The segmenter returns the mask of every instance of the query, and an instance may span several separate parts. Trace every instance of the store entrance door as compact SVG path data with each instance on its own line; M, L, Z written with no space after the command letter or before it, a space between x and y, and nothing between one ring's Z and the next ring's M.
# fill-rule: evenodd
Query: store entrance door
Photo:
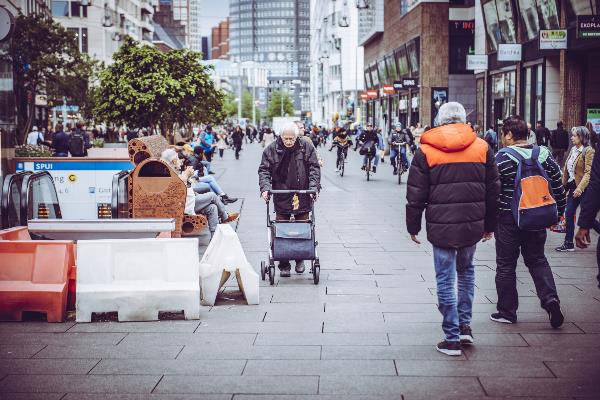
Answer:
M499 135L499 130L503 120L504 100L505 99L498 99L494 100L494 106L493 115L494 119L493 123L494 129Z

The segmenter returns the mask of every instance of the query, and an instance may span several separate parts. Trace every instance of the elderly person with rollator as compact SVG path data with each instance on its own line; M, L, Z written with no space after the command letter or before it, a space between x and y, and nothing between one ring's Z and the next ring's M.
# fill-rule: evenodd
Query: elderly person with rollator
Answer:
M265 201L269 201L271 190L310 190L319 191L321 174L320 167L315 148L304 140L299 140L299 127L291 122L284 127L280 136L272 143L264 149L261 163L258 170L259 178L259 186L261 195ZM317 195L311 196L304 194L274 194L273 200L276 213L276 221L287 221L293 218L298 221L308 220L312 201L316 200ZM279 262L280 277L289 277L291 268L290 260ZM303 260L295 260L295 271L302 274L305 269Z
M230 213L228 212L220 196L213 192L198 194L189 186L190 180L194 173L194 169L190 166L180 173L181 167L181 161L177 152L173 148L162 151L161 160L165 162L176 171L182 180L188 187L186 201L185 214L191 215L198 214L202 214L207 217L211 238L214 234L219 223L228 223L237 220L239 216L238 212Z

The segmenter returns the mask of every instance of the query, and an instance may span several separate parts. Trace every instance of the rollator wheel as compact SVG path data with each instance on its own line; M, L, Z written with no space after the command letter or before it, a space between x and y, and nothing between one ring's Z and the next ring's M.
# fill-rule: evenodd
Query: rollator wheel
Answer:
M274 265L270 265L269 268L269 275L270 285L274 285L275 281L275 267Z
M320 273L320 265L318 261L316 261L313 266L313 280L315 285L317 285L319 283Z
M261 261L261 277L264 282L266 275L266 263L263 261Z

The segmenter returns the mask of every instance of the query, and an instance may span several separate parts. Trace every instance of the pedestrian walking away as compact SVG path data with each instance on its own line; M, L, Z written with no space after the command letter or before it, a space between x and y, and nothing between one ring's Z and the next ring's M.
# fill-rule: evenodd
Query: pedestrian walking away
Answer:
M594 147L590 146L590 133L586 127L581 126L572 128L572 134L571 138L573 146L570 151L563 169L563 184L567 192L567 200L565 212L565 223L566 229L564 242L562 246L556 248L556 251L563 252L571 252L575 250L574 241L575 217L577 209L582 199L587 196L587 188L589 184L593 160L595 157L595 151ZM600 225L593 225L594 229L599 229Z
M600 157L594 156L590 174L589 184L586 190L586 194L581 201L581 209L578 221L579 229L575 238L577 247L584 249L591 245L590 229L595 229L598 234L600 234L600 222L595 218L600 210ZM590 133L590 143L595 149L595 154L600 154L600 136L592 130ZM598 271L597 280L600 289L600 236L597 243L596 259L597 258Z
M501 142L506 148L497 153L496 157L501 183L498 224L495 234L496 242L496 275L495 279L498 298L497 311L490 316L493 321L512 324L517 322L518 297L516 277L517 260L521 254L532 278L542 307L548 312L551 324L555 328L559 327L564 320L553 275L544 251L548 227L557 222L560 215L564 212L566 201L560 168L546 147L528 144L529 131L523 119L517 116L512 116L504 120L501 132Z
M231 136L231 137L235 151L235 157L237 161L239 158L240 152L242 148L242 144L244 136L244 134L241 127L238 125L233 132Z
M567 150L569 146L569 135L568 131L564 129L564 125L562 121L557 122L557 129L551 132L550 141L550 146L552 150L552 156L558 164L561 168L564 164L564 157Z
M406 225L412 240L419 244L418 234L421 230L422 213L426 210L426 222L427 238L433 245L433 253L437 284L438 308L443 317L442 328L446 338L435 347L442 353L453 356L462 355L461 344L469 345L475 343L471 328L472 308L474 293L475 271L473 261L476 245L481 240L489 240L496 226L499 185L498 173L493 152L485 141L477 137L473 130L466 124L466 111L460 103L450 102L441 106L438 115L439 126L424 133L421 137L421 146L416 152L409 170L406 211Z
M274 190L313 190L318 193L320 187L321 171L315 148L304 140L300 140L298 126L293 122L284 127L279 138L263 150L261 163L258 170L259 180L259 187L261 195L265 201L269 201L269 191ZM310 195L302 194L273 194L273 201L277 221L284 221L293 219L297 221L307 220L311 205ZM289 277L291 268L290 261L279 261L280 277ZM303 273L305 268L302 260L295 260L295 269L297 273Z

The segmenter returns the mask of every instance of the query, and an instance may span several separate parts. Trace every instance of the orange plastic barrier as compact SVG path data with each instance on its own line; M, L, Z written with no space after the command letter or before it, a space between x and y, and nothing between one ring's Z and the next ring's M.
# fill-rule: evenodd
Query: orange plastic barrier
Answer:
M65 320L68 288L68 275L72 265L72 253L71 249L74 244L70 241L33 241L0 241L0 318L11 320L21 320L23 311L46 312L48 322L60 322Z
M7 240L11 241L20 240L31 240L31 238L27 227L14 227L4 230L0 230L0 240Z

